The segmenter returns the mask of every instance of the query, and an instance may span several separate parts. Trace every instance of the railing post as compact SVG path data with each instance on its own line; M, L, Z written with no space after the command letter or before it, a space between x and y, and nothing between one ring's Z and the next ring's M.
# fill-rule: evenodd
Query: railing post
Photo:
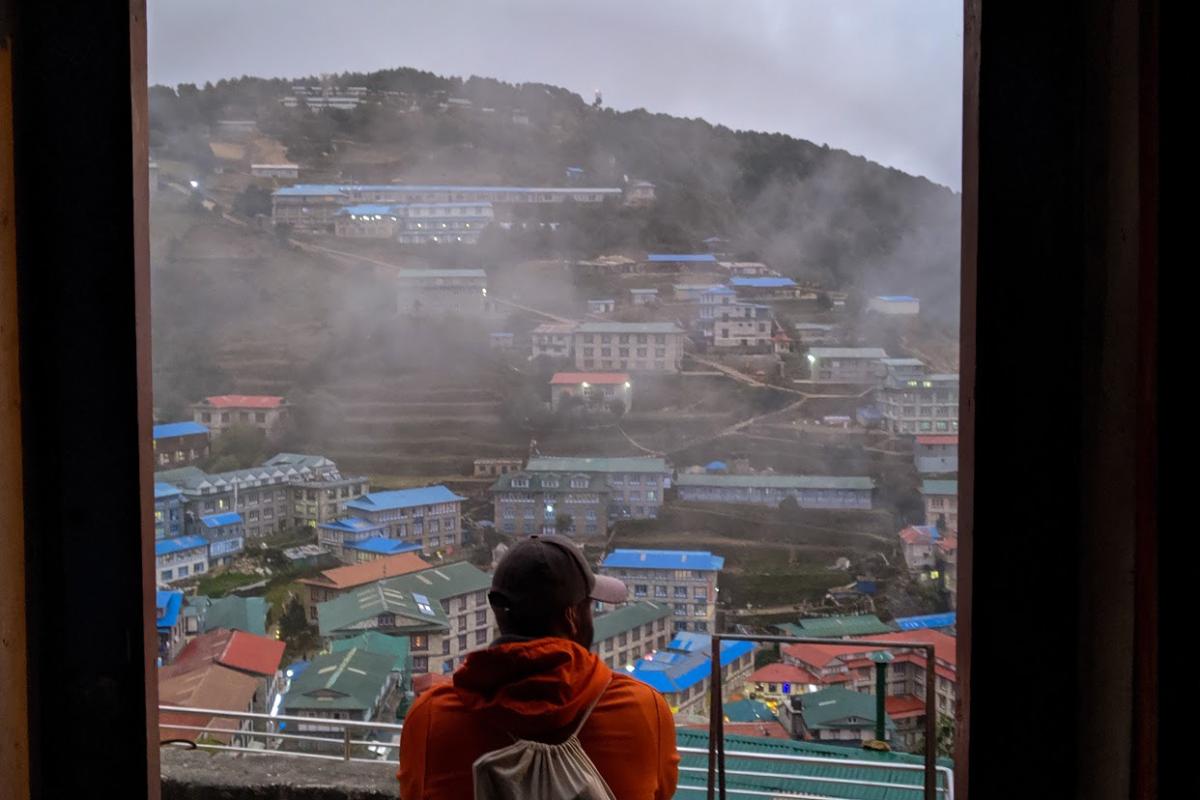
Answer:
M343 728L344 760L348 762L351 760L351 730L348 726Z
M926 711L924 790L924 800L937 800L936 758L937 752L936 732L937 728L936 683L937 679L935 647L931 644L924 646L926 658L926 697L925 701Z

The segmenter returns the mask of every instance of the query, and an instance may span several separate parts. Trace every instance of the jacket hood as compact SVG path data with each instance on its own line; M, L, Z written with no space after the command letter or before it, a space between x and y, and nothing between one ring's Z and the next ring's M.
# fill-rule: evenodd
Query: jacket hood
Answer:
M486 722L519 738L534 738L561 733L570 728L606 687L611 678L611 670L596 655L574 642L560 638L539 638L531 640L501 643L468 654L463 666L453 674L454 688L467 710L482 714Z

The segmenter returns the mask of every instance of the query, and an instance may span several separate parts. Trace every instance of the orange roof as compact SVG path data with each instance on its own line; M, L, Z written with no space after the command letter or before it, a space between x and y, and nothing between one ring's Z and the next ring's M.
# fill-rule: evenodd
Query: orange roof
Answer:
M171 665L162 669L160 676L169 678L189 673L212 663L216 663L234 669L270 677L278 670L285 648L285 642L240 631L218 629L196 637L186 645Z
M550 382L553 385L576 385L584 383L601 384L622 384L630 380L630 375L623 373L598 373L576 372L559 372L554 374Z
M237 730L239 722L233 718L217 717L179 712L159 712L160 739L183 739L194 742L201 736L214 739L222 744L229 745L232 741L233 732ZM202 731L190 730L171 727L175 725L206 728Z
M259 685L257 678L211 663L185 673L168 676L159 674L159 703L166 705L234 711L248 711ZM186 715L177 712L170 721L180 724L207 726L214 718L201 715ZM163 731L163 738L195 738L197 731Z
M934 538L927 532L915 526L911 526L904 529L898 534L900 539L906 544L912 545L915 544L931 544Z
M815 668L822 668L835 659L845 655L864 652L862 646L799 644L792 644L783 646L781 651L784 655L802 663Z
M752 673L747 680L751 682L784 683L817 684L822 682L806 670L794 665L778 662L766 665Z
M204 399L202 403L215 407L224 408L278 408L284 403L284 398L279 396L228 395L211 396Z
M924 445L958 445L958 435L920 435L916 437L916 443Z
M913 695L893 695L885 697L885 708L887 715L896 718L903 718L923 715L925 707L924 701L920 698Z
M385 557L357 564L325 570L317 578L301 579L300 583L327 588L348 589L365 584L426 569L432 566L417 554L410 552Z
M937 545L942 551L947 553L956 551L958 548L957 536L953 534L949 534L945 537L938 541Z
M956 667L956 638L940 631L929 629L918 629L871 636L866 638L876 641L893 642L900 646L906 643L925 643L934 645L936 658Z

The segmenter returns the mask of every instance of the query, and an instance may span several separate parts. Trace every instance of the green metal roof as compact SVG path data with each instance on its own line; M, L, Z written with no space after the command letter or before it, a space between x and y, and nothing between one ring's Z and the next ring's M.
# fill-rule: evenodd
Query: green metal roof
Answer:
M353 649L358 649L371 653L387 656L393 660L393 670L409 673L410 638L406 636L391 636L373 631L369 631L354 637L332 641L330 648L332 653L338 653Z
M235 594L211 600L211 604L207 609L204 620L204 632L222 627L262 636L266 634L267 603L264 597L240 597Z
M378 616L386 614L395 615L394 625L387 626L391 630L409 633L449 629L449 621L440 603L443 599L490 588L491 577L468 562L457 562L374 583L344 594L332 600L318 604L319 633L324 637L344 636L378 627ZM421 597L429 601L422 605Z
M847 615L802 619L795 623L785 623L775 626L788 635L812 637L833 637L856 636L889 633L895 631L893 627L881 621L876 615L865 614L863 615Z
M958 484L957 480L923 480L920 493L930 495L957 495L958 491Z
M802 704L804 724L810 729L846 729L873 728L876 717L876 695L853 691L837 687L833 687L797 696ZM890 718L885 716L885 724L890 729L894 729L895 725Z
M535 472L590 472L613 473L666 473L671 472L664 459L649 457L595 457L589 458L550 456L538 456L530 459L526 467L526 471Z
M608 493L609 489L606 480L601 474L593 472L568 472L558 473L546 471L519 472L502 475L491 488L492 492L514 490L526 492L567 493L584 491L601 493ZM571 487L571 477L581 474L588 478L588 486L579 488ZM527 478L530 484L526 487L515 487L511 484L515 478ZM557 480L557 486L547 486L543 484L549 479Z
M757 700L745 699L723 704L724 719L729 722L753 722L768 721L773 722L777 721L776 717L765 703Z
M921 756L899 753L882 753L850 747L782 739L725 735L726 769L776 774L772 776L744 776L726 775L729 800L761 800L761 795L742 794L739 789L762 792L853 800L919 800L923 777L922 771L801 762L783 762L741 759L729 754L738 752L797 757L801 756L894 764L919 765L923 763ZM705 787L707 755L682 753L681 767L700 769L696 772L681 770L679 780L681 790L676 793L677 800L695 800L704 793L681 787ZM706 730L678 728L676 734L678 747L707 750L709 736ZM953 767L950 759L938 759L938 766ZM851 781L861 781L875 785L862 785Z
M312 659L306 669L294 679L283 703L286 713L290 714L299 709L369 710L389 677L394 661L393 656L374 653L355 648L342 652L320 655Z
M876 486L870 477L847 477L767 474L743 475L684 473L677 476L675 484L680 487L712 487L751 488L871 490Z
M593 642L598 643L624 632L628 632L649 622L671 616L672 610L668 604L649 601L642 601L629 604L595 617Z

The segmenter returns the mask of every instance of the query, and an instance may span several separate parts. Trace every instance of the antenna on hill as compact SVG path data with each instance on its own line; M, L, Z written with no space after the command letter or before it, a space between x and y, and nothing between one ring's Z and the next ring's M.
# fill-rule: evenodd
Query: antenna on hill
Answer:
M597 88L594 93L594 99L592 105L592 107L597 109L601 108L603 102L601 90Z

